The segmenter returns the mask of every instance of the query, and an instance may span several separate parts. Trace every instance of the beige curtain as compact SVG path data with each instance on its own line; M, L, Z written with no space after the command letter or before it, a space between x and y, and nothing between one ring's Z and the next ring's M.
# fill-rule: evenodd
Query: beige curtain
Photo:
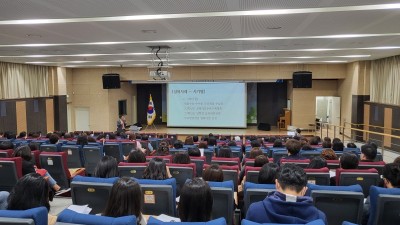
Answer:
M372 102L376 102L385 104L389 104L400 105L400 56L396 56L392 57L386 58L373 61L371 65L370 84L370 98Z
M37 66L31 65L10 63L0 62L0 99L30 98L37 97L46 97L49 95L48 86L48 67L42 66Z

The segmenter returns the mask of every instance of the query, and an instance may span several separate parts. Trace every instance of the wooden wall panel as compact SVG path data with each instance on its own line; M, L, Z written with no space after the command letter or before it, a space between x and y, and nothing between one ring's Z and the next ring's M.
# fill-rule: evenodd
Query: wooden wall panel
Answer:
M46 112L46 118L47 132L51 132L55 130L54 127L54 106L53 99L46 99L45 102L46 109L45 114Z
M391 134L392 121L392 108L385 108L384 111L384 133L387 134ZM391 137L385 136L384 137L384 142L383 142L385 147L391 147Z
M63 96L54 96L54 130L61 131L68 131L68 127L67 110L67 99L66 95L61 95Z
M27 99L26 102L26 108L27 128L28 132L37 132L39 131L43 133L41 134L46 134L47 130L46 111L46 99L42 98L38 98L40 99ZM37 103L34 102L37 101Z
M370 105L366 104L364 106L364 125L363 129L365 130L369 130L370 113ZM369 135L367 134L369 133L364 132L363 135L363 140L367 140Z
M10 101L6 100L8 101L1 101L0 104L0 131L7 131L16 133L17 132L17 128L16 123L17 125L16 112L16 106L15 101Z
M17 133L19 133L23 131L27 131L27 125L26 108L26 102L24 101L17 101L16 104L16 113L17 129Z

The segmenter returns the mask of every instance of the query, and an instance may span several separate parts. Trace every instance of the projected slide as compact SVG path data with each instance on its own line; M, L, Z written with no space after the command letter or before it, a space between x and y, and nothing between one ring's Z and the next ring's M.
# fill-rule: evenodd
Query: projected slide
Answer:
M246 87L245 83L214 83L200 83L194 82L192 83L169 83L167 87L167 125L170 127L210 127L233 128L246 128Z

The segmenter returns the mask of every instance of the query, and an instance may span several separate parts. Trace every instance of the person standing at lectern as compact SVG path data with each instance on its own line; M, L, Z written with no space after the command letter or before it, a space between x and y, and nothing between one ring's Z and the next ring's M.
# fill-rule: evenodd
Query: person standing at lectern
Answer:
M124 114L121 114L117 122L117 131L118 133L125 132L126 124L126 119Z

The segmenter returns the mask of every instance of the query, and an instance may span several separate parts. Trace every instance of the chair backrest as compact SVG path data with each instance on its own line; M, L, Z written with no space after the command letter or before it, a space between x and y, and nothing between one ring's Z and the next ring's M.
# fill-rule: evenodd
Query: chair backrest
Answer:
M309 165L310 161L310 159L297 160L287 159L281 159L281 164L283 165L287 163L292 163L297 165L303 168L305 168Z
M183 186L187 179L191 179L196 176L196 166L194 163L186 164L177 164L169 163L167 165L169 169L171 176L176 179L177 189L177 195L180 195L180 190Z
M378 185L380 180L380 177L376 169L372 168L373 169L366 169L361 170L359 169L351 170L347 169L347 170L340 168L336 170L336 183L339 185L344 186L348 185L359 184L362 186L365 197L369 196L369 190L372 185Z
M103 150L105 155L111 156L113 157L119 162L123 161L122 149L120 143L105 143L103 146Z
M18 157L14 157L12 158L0 158L0 178L1 176L0 183L0 191L11 191L14 186L17 182L20 177L22 177L22 158Z
M246 181L254 183L258 183L258 181L259 173L262 167L254 167L246 166L245 171Z
M210 186L213 198L212 218L216 219L217 218L224 217L226 220L228 225L233 225L234 203L234 189L233 185L234 185L232 181L228 181L224 182L208 182Z
M144 195L143 200L143 214L153 215L166 214L170 216L177 216L176 207L176 181L174 177L169 179L163 180L137 179L137 182L141 185L142 191Z
M234 189L236 193L238 190L238 179L239 167L237 166L229 166L223 165L219 167L222 169L224 177L224 181L228 181L232 180L234 184Z
M375 168L378 172L381 176L383 172L383 167L384 167L386 163L384 161L370 162L364 162L360 161L358 167L358 169L366 169Z
M76 145L65 145L61 147L61 150L67 154L67 162L68 168L80 168L84 165L83 160L83 155L81 149L81 147Z
M33 163L39 168L41 168L39 156L40 155L40 151L38 150L33 150L35 151L31 151L32 158L31 161Z
M305 224L306 225L325 225L325 222L323 220L319 219L318 220L312 221ZM260 225L262 224L258 223L244 219L243 218L241 225ZM284 224L268 223L264 223L261 225L290 225L288 224ZM292 225L301 225L299 224L289 224Z
M357 192L333 191L327 191L317 190L311 192L311 196L313 200L314 205L326 215L328 224L333 225L341 225L344 220L356 223L361 225L363 208L364 198L364 194Z
M310 184L311 183L307 184L307 186L308 188L305 194L305 196L311 196L311 192L316 190L331 191L341 191L354 192L363 193L363 191L362 187L358 184L346 186L334 186L318 185Z
M331 169L335 169L340 168L340 161L338 160L326 160L327 162L328 168Z
M0 150L0 158L7 158L12 157L13 151L13 149L8 149L6 150Z
M55 144L41 144L40 147L40 151L43 152L57 152L58 150L58 146Z
M244 198L243 196L244 201L243 212L245 216L249 207L252 203L264 200L269 193L275 191L276 191L275 184L258 184L250 182L245 182L244 187Z
M288 156L288 154L287 150L275 150L271 152L273 153L272 154L273 162L275 163L279 163L282 157Z
M370 208L369 210L370 214L368 222L368 225L386 224L390 225L395 224L399 224L399 210L398 212L399 206L400 188L383 188L375 186L371 186L370 191ZM384 217L390 216L388 219Z
M149 163L130 163L120 162L118 166L118 169L120 177L124 177L124 176L137 178L138 179L142 179L144 170L147 168L148 164Z
M92 175L94 172L95 167L96 167L98 162L100 161L104 154L103 151L102 147L94 146L89 146L87 145L82 148L82 151L84 160L84 164L85 170L87 175Z
M47 170L57 182L58 185L64 188L68 188L69 186L69 180L71 177L67 164L67 156L65 152L42 152L39 157L40 159L40 163L42 168Z
M211 163L215 163L221 165L235 166L236 165L240 167L239 164L240 166L240 159L238 158L226 158L216 157L212 157L211 162Z
M46 208L44 207L36 207L38 208L34 208L26 210L0 210L0 216L2 220L0 220L0 224L8 225L12 224L25 225L29 224L42 225L46 225L48 222L48 212ZM26 219L24 220L12 220L11 218L22 219ZM8 218L8 222L7 220L6 218ZM33 224L32 222L33 219Z
M96 225L121 225L136 224L136 217L133 215L114 218L114 217L99 216L95 215L85 214L81 214L71 210L67 209L64 209L58 216L57 221L60 222L70 223L75 224Z
M92 209L91 214L95 214L102 213L105 208L113 185L117 180L117 178L104 178L88 177L76 176L71 183L71 191L72 203L76 205L87 205Z
M191 156L190 158L192 163L195 163L196 165L196 176L201 177L203 172L203 167L205 163L206 159L206 157L204 156L197 157Z
M214 158L214 150L212 149L204 149L204 155L206 158L206 162L207 164L211 164L211 160L213 156Z
M136 148L136 141L132 142L122 142L121 144L121 148L123 156L128 156L131 151Z
M308 184L309 183L320 185L330 185L330 176L329 169L326 167L318 169L304 169L305 173L306 172Z
M222 218L215 219L207 222L170 222L164 222L160 220L153 218L155 217L150 217L147 223L149 225L227 225L225 218L222 217Z

